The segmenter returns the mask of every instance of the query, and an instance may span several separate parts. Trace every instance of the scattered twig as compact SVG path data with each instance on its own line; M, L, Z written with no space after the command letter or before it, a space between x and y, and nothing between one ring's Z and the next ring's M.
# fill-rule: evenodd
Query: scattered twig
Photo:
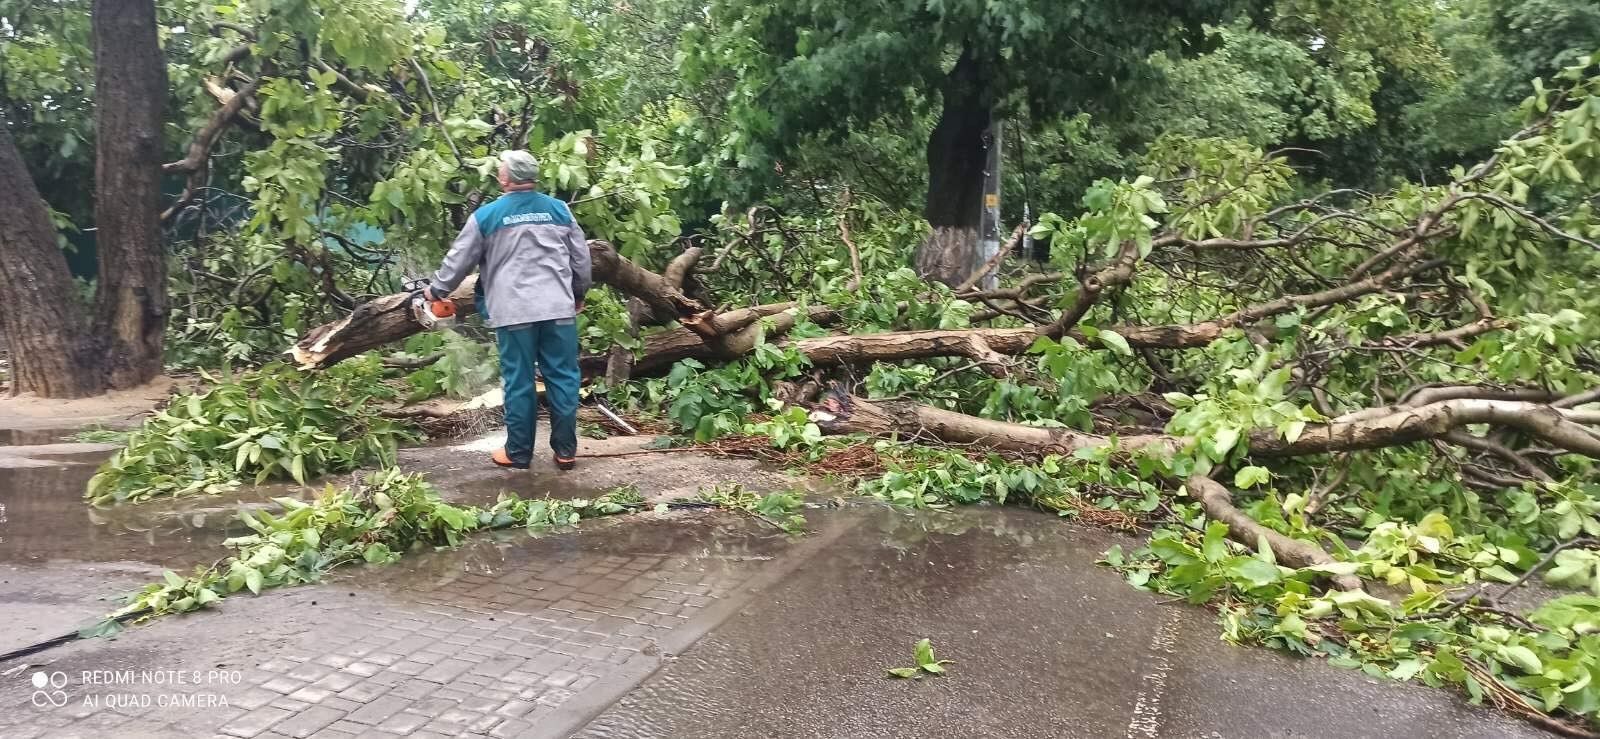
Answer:
M1598 542L1595 538L1585 536L1572 539L1561 543L1552 548L1540 561L1526 571L1518 579L1491 598L1491 604L1496 605L1513 591L1523 586L1536 574L1551 563L1559 553L1567 549L1577 547L1592 547Z
M1008 240L985 264L952 289L955 294L963 293L972 289L996 269L1014 249L1030 225L1025 222L1017 226Z
M848 187L844 190L838 216L837 224L841 239L847 247L850 255L853 279L845 286L845 292L853 292L863 284L863 277L860 253L858 248L851 236L848 224L851 192Z

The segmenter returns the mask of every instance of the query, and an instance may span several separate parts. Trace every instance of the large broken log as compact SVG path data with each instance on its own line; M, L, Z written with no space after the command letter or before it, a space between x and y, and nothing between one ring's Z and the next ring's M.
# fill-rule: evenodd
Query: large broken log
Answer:
M634 376L649 376L667 371L674 364L687 358L707 362L734 360L752 351L761 332L756 324L761 318L773 319L763 338L768 341L795 348L817 366L958 356L972 359L992 375L1002 376L1006 367L1002 355L1023 354L1040 336L1033 328L910 331L873 334L850 334L781 341L782 335L795 324L797 307L788 302L689 317L682 326L642 337L643 347L632 368ZM808 320L825 327L840 320L838 312L828 307L813 306L808 309ZM590 354L579 361L586 375L602 374L610 357Z
M684 289L686 277L703 253L703 249L699 247L689 247L669 263L661 275L666 284L680 291ZM632 349L619 344L612 347L608 353L605 374L608 384L617 385L631 378L635 358ZM639 336L639 329L645 322L647 307L646 302L637 297L629 297L626 304L629 337L636 340ZM656 322L668 323L675 317Z
M357 306L346 317L311 330L287 351L300 369L323 369L345 359L406 338L424 330L410 312L411 293L397 293L380 297ZM470 275L449 298L456 304L457 315L467 315L477 312L473 295L478 275Z
M630 369L633 376L657 375L667 371L677 362L687 359L712 362L736 359L754 350L758 336L775 342L795 324L798 308L795 303L779 303L716 313L706 312L685 318L682 325L642 337L642 349ZM580 366L585 376L597 376L603 374L609 362L609 355L587 355L580 358ZM836 310L823 306L808 307L808 320L824 326L837 322L840 317ZM758 321L770 318L770 329L763 334ZM704 337L708 334L713 337L710 342Z
M1001 377L1007 374L1007 362L1003 356L1023 353L1037 341L1040 335L1034 328L1009 329L933 330L809 338L795 341L791 344L816 365L834 365L859 362L892 361L950 356L970 358L992 376Z
M422 327L409 313L410 293L398 293L380 297L356 306L348 316L311 330L287 351L301 369L322 369L352 356L404 339L421 331ZM594 240L589 242L595 282L609 285L644 302L658 320L674 320L705 313L706 307L686 296L662 276L638 266L616 252L608 242ZM471 275L449 297L455 303L458 316L477 312L473 296L477 275Z
M637 265L621 255L607 241L591 240L590 244L594 281L614 287L626 295L640 299L650 308L656 324L664 324L706 311L707 307L683 294L678 283ZM682 267L668 267L686 270L698 256L697 252L690 258L682 260Z

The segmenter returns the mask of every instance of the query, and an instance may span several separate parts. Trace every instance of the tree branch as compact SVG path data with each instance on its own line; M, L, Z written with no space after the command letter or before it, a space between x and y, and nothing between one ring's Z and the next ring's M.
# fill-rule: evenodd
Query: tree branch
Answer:
M1189 493L1199 501L1207 516L1228 526L1229 538L1251 549L1259 547L1261 541L1266 541L1276 559L1284 565L1296 568L1334 564L1335 560L1324 550L1311 543L1289 537L1263 526L1233 505L1230 492L1220 484L1202 475L1193 475L1186 480L1185 486ZM1361 579L1353 575L1331 575L1327 577L1338 589L1350 591L1363 589Z

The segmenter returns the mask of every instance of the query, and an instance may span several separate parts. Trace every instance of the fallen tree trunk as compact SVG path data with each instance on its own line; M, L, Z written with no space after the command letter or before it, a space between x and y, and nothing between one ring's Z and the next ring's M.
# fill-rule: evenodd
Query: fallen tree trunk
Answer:
M1061 428L1044 428L982 418L908 401L876 401L855 396L832 393L810 408L812 420L825 432L837 434L862 434L906 440L928 440L959 445L981 445L985 448L1031 455L1068 454L1080 449L1099 447L1110 442L1107 437ZM1185 441L1179 437L1152 434L1121 437L1120 448L1130 451L1145 449L1160 453L1176 453Z
M783 342L783 346L792 346L818 366L956 356L970 357L995 376L1004 375L1005 363L1000 355L1023 354L1040 336L1034 328L1013 329L932 330L818 337ZM754 323L763 318L774 318L774 325L765 338L773 343L795 323L794 303L781 303L688 318L683 326L646 336L632 369L634 376L659 374L681 360L722 361L734 360L753 350L756 336ZM824 326L837 322L841 316L831 308L816 306L809 308L808 320ZM579 361L586 375L602 374L609 357L602 355L587 355ZM710 343L705 338L706 333L714 337ZM689 329L693 323L700 331Z
M759 331L752 324L765 317L776 323L766 337L770 340L782 335L793 324L795 303L780 303L715 312L683 294L674 280L691 268L699 253L690 250L669 265L668 275L660 275L633 264L603 241L591 241L595 279L641 301L657 324L677 320L682 326L642 337L643 346L629 372L636 375L659 374L681 360L730 361L753 351ZM791 344L818 366L955 356L970 358L993 376L1003 376L1008 368L1003 356L1023 354L1041 337L1049 337L1065 328L1058 323L1046 326L907 331L809 338ZM421 329L407 313L407 294L380 297L357 307L348 317L312 330L290 350L297 364L306 369L321 369L356 354L408 337ZM1134 349L1180 349L1206 346L1231 328L1244 327L1243 316L1275 315L1276 305L1197 324L1144 326L1118 325L1103 329L1118 334ZM475 278L470 278L452 296L460 316L476 311L470 293ZM826 307L811 307L807 317L822 326L839 320L838 312ZM588 356L580 361L586 375L604 374L608 358ZM1087 344L1098 345L1078 330L1064 331L1064 335ZM1394 275L1368 280L1380 284Z
M707 307L683 294L680 288L681 280L677 282L639 266L621 255L608 242L592 239L589 243L591 252L594 281L614 287L626 295L638 298L649 307L656 323L663 324L706 311ZM675 270L687 270L699 256L699 249L686 253L669 265L669 273Z
M408 337L423 330L410 314L410 293L398 293L380 297L357 306L346 317L311 330L287 351L301 369L323 369L342 360ZM638 266L619 254L606 241L589 241L594 281L612 286L626 294L640 299L658 320L678 320L707 312L705 306L689 298L662 276ZM478 275L471 275L448 297L455 303L457 316L474 314L476 310L473 294Z
M1456 429L1479 423L1517 429L1568 451L1600 459L1600 434L1587 426L1600 424L1600 411L1576 411L1533 402L1466 399L1440 401L1375 418L1307 425L1294 440L1286 439L1276 428L1260 428L1246 431L1248 453L1252 456L1278 458L1378 448L1444 437ZM1112 444L1113 438L1061 428L1046 428L981 418L908 401L872 400L834 392L811 406L812 417L823 431L836 434L859 433L889 438L934 440L957 445L981 444L988 448L1032 455L1061 454ZM1117 448L1125 452L1142 451L1173 454L1192 446L1191 438L1164 434L1140 434L1116 437Z
M1263 526L1233 505L1230 492L1220 484L1204 476L1196 475L1187 479L1185 486L1190 495L1198 501L1209 518L1227 524L1230 538L1253 549L1258 547L1260 541L1265 540L1279 563L1295 568L1335 564L1335 560L1325 551L1311 543L1289 537ZM1344 590L1361 590L1361 579L1353 575L1330 575L1328 579L1338 588Z
M423 327L415 320L410 311L411 293L397 293L380 297L359 305L346 317L311 330L287 351L297 366L304 370L323 369L345 359L406 338L422 331ZM457 316L474 314L476 310L473 292L477 282L477 275L471 275L448 297L455 303Z
M894 361L951 356L967 357L977 363L994 377L1005 376L1007 363L1002 355L1014 355L1024 353L1041 336L1034 328L1008 329L937 330L823 337L796 340L789 343L816 365L834 365L859 362Z
M642 337L642 347L631 367L632 376L647 376L663 373L681 360L692 359L709 362L732 360L753 351L758 333L756 323L764 318L772 319L771 329L766 335L767 340L776 340L791 328L798 317L791 313L797 308L795 303L780 303L733 310L719 314L705 313L684 319L685 324ZM597 376L603 373L609 361L609 355L586 355L580 358L580 367L586 376ZM819 325L831 325L841 318L834 309L814 305L808 311L808 319ZM707 332L715 338L710 342L704 337ZM690 323L699 330L691 330Z
M632 349L619 344L610 349L604 375L609 385L617 385L627 381L632 375L635 359ZM701 257L703 250L699 247L690 247L669 263L662 274L663 281L682 292L688 273ZM631 339L638 340L640 327L645 323L647 307L644 301L635 296L627 299L628 333Z
M1487 424L1522 431L1564 449L1600 460L1600 435L1585 426L1600 423L1600 411L1578 411L1556 408L1546 403L1468 398L1438 401L1371 418L1357 412L1358 420L1337 419L1329 423L1308 425L1299 437L1291 442L1269 428L1250 433L1250 454L1271 457L1284 457L1338 451L1370 449L1444 437L1452 431L1472 424Z

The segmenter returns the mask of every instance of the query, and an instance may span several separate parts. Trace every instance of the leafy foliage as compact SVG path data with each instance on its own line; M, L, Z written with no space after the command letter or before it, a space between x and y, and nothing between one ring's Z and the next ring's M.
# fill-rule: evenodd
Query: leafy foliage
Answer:
M496 351L494 344L473 342L453 332L435 332L420 333L407 340L404 352L396 359L423 358L438 355L438 359L406 375L405 382L411 389L407 400L418 400L445 395L456 398L472 397L485 390L499 378Z
M240 519L255 532L223 542L236 553L187 577L166 571L162 580L132 595L128 605L112 617L137 613L145 618L200 609L228 595L245 590L258 595L263 589L316 581L332 568L351 563L386 564L419 549L455 546L471 531L519 526L535 531L570 526L585 518L615 514L639 507L641 499L636 490L622 489L591 499L523 499L507 495L488 508L454 506L442 501L436 491L419 476L391 468L371 475L362 485L346 488L329 487L310 503L291 498L278 498L283 513L241 512Z
M279 363L233 378L205 378L218 384L205 392L179 395L128 437L127 444L90 481L86 495L94 505L141 501L156 497L219 492L246 480L291 479L301 483L324 474L349 471L365 464L393 464L397 443L418 438L402 426L381 416L377 401L394 398L394 391L376 381L380 369L375 359L346 363L326 373L307 376Z
M719 485L701 491L697 497L698 501L714 504L718 507L743 512L760 518L790 534L802 534L807 532L807 520L798 511L804 507L802 494L788 492L776 492L763 495L747 490L739 484L725 486Z
M704 442L740 431L746 416L771 399L771 381L794 376L807 364L807 360L792 348L782 348L759 339L749 358L711 369L696 360L688 359L677 363L666 377L644 381L634 401L646 408L664 408L666 414L697 441ZM627 395L631 390L619 387L618 392Z
M915 667L887 668L890 677L920 679L923 674L942 675L947 674L947 670L942 666L953 661L936 659L930 639L925 638L916 643L914 650L914 657L917 663Z

